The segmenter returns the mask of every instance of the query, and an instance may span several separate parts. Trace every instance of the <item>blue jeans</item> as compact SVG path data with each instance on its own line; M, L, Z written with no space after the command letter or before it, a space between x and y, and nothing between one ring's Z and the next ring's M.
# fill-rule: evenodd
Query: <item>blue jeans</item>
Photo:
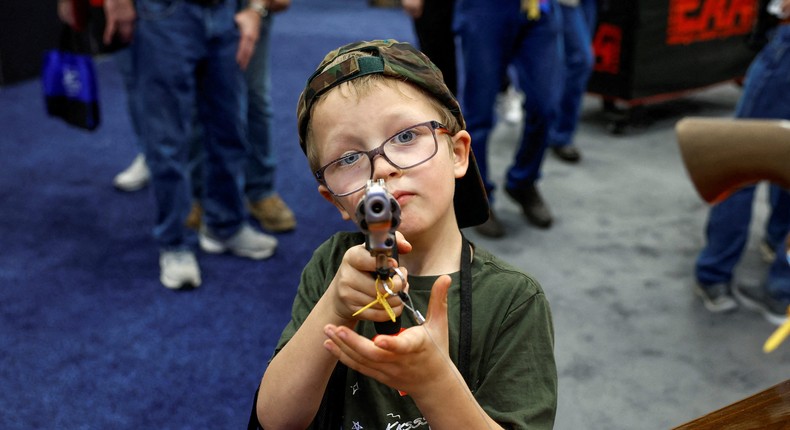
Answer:
M722 202L711 208L706 229L707 243L698 257L695 270L698 281L703 284L726 283L732 280L733 270L745 247L748 237L755 186L738 191ZM790 25L781 25L769 43L752 62L747 72L743 93L736 109L736 118L790 119L790 100L787 96L790 92ZM790 299L790 268L786 260L784 242L790 228L790 192L771 184L769 194L771 213L766 225L765 239L775 247L777 257L770 268L766 285L767 290L773 297Z
M271 14L261 20L260 34L253 55L245 73L248 90L248 139L251 149L250 158L246 169L245 192L247 198L251 203L260 200L273 194L275 190L275 178L276 160L272 134L272 116L270 50Z
M583 6L574 7L559 5L563 22L563 39L564 80L558 113L549 130L548 145L558 147L572 144L580 113L582 100L587 87L587 82L593 70L594 60L592 48L592 32L587 21L586 12ZM588 3L596 4L587 0Z
M272 106L270 90L271 86L270 47L270 36L272 17L269 15L262 19L259 36L253 55L244 74L248 97L247 138L250 148L249 157L245 172L244 192L248 202L254 202L275 194L275 182L276 156L272 141ZM194 199L202 200L204 184L203 167L206 158L202 148L204 136L203 130L198 122L193 140L191 156L191 173Z
M191 204L188 156L199 91L205 104L201 109L207 113L201 116L205 132L204 147L207 161L204 166L205 188L203 195L204 221L212 232L222 238L230 237L241 227L245 214L242 195L243 173L247 158L244 120L247 114L247 102L243 75L235 60L239 34L234 22L235 4L230 1L210 8L181 0L138 0L136 4L139 16L133 49L138 73L138 97L147 114L141 117L141 139L152 178L152 186L157 206L157 214L154 235L161 249L181 249L195 245L195 233L183 225ZM200 64L202 68L202 79L199 86L195 74Z
M508 188L519 188L533 183L540 177L540 168L545 152L548 127L555 115L561 82L559 78L560 31L561 25L556 2L552 0L550 11L542 14L538 21L530 21L520 10L520 1L508 0L504 4L491 5L490 0L462 0L456 6L456 31L460 38L465 77L461 92L461 100L467 126L472 138L472 146L489 198L493 201L493 185L489 178L487 156L488 139L494 123L494 102L509 64L514 68L518 85L526 95L524 105L526 120L518 149L506 175Z
M589 31L591 37L593 37L595 33L597 25L597 18L598 0L581 0L579 6L583 11L585 22Z
M143 152L139 139L141 118L144 113L140 111L137 100L137 74L132 52L132 48L127 47L116 52L113 56L114 61L122 78L126 92L127 108L130 117L130 121L135 137L139 152Z

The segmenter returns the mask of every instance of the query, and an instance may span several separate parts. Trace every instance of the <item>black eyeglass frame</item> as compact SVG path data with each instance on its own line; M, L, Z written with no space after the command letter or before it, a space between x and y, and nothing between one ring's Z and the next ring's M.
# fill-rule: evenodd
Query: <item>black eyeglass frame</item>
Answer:
M368 179L373 179L374 171L374 159L378 154L391 165L401 170L411 169L428 161L434 157L438 151L438 139L436 135L436 130L442 130L449 133L449 129L438 121L431 120L404 128L391 136L375 148L369 151L358 151L346 154L329 162L314 172L315 177L319 183L327 187L330 193L337 197L342 197L350 195L361 190L365 187L365 182L358 188L352 191L340 194L336 194L327 183L324 175L324 171L333 164L351 155L362 154L366 155L370 162L370 174ZM422 161L406 167L399 166L387 157L383 149L385 145L398 135L408 130L425 125L430 126L435 146L432 154Z

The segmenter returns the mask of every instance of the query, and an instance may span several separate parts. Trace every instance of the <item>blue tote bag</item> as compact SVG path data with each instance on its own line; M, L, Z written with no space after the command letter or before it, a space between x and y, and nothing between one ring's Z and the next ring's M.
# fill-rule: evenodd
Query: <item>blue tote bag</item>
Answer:
M100 124L99 98L96 73L92 57L87 49L80 49L80 35L65 25L61 38L61 48L48 51L45 55L42 70L42 84L47 114L51 116L60 118L69 124L87 130L95 130Z

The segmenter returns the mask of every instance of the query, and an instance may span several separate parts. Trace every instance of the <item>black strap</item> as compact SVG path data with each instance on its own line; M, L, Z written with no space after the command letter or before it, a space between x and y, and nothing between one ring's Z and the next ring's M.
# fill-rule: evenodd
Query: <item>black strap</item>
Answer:
M471 360L472 306L472 284L471 261L471 245L467 239L462 235L462 245L460 271L460 319L459 342L459 361L458 366L461 373L469 388L472 389L471 373L470 364Z

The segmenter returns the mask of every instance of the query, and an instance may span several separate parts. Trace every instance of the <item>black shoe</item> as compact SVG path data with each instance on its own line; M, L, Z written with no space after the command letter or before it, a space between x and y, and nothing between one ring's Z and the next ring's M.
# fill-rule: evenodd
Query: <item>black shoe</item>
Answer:
M580 151L573 145L564 145L562 146L552 146L551 151L560 159L566 162L571 163L577 163L580 161L581 157Z
M739 306L733 297L730 286L725 283L720 283L707 285L696 283L694 290L697 296L701 298L706 309L711 312L717 313L735 310Z
M747 308L759 312L771 323L775 325L781 325L787 320L788 314L788 306L790 306L790 301L783 300L779 300L770 296L763 287L754 287L736 286L734 289L734 296Z
M505 236L505 231L504 227L495 215L493 211L490 211L488 220L482 224L475 227L475 231L481 235L493 238L499 238Z
M534 183L516 189L514 188L506 188L505 190L508 195L521 205L524 214L529 222L535 226L541 228L548 228L551 226L553 219L549 209L542 198Z

